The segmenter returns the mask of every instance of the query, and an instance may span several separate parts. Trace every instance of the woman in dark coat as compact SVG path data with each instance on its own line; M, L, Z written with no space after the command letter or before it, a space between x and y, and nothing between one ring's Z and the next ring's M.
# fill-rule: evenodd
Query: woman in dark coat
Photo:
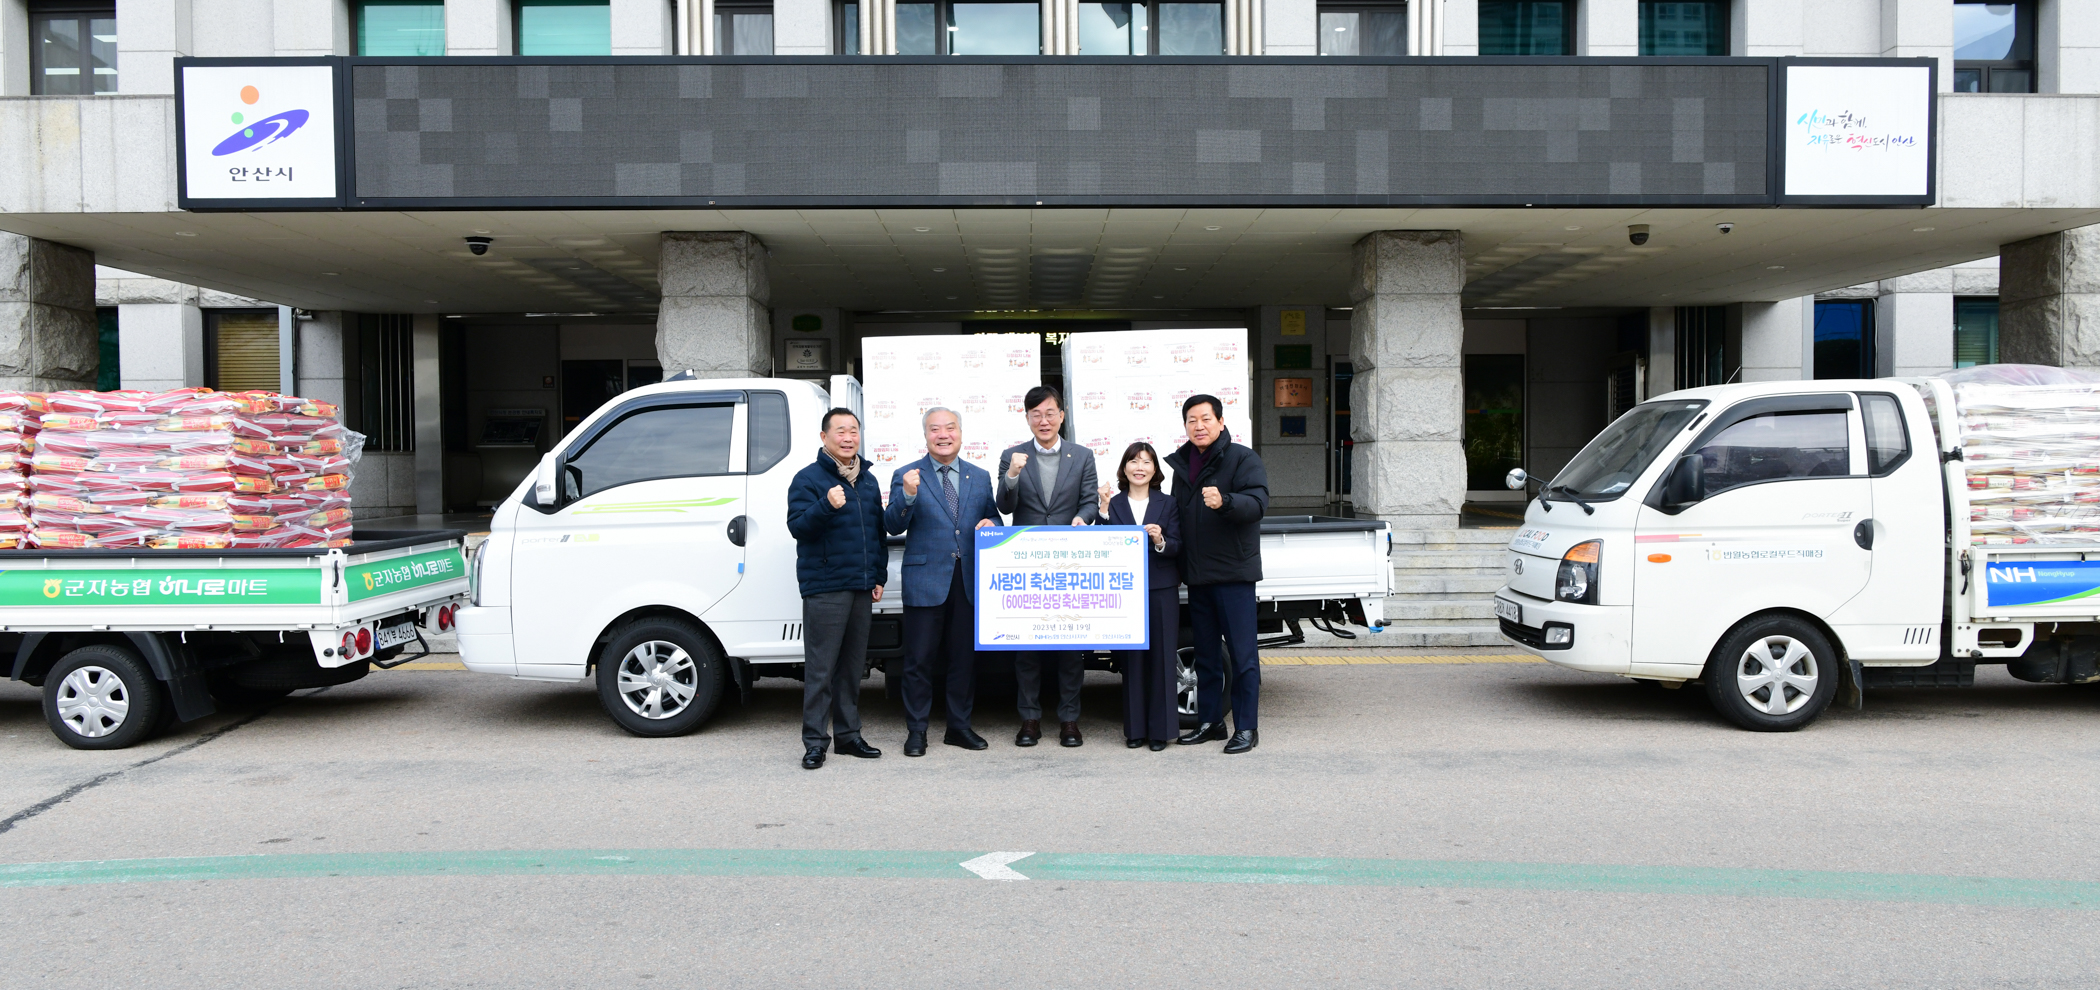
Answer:
M1118 495L1105 488L1099 492L1099 509L1105 525L1142 526L1146 529L1149 574L1148 591L1149 650L1116 651L1124 676L1126 745L1131 749L1148 744L1157 753L1180 733L1179 717L1175 701L1179 621L1179 575L1176 561L1182 547L1175 501L1160 492L1161 462L1152 445L1139 441L1125 449L1116 472Z

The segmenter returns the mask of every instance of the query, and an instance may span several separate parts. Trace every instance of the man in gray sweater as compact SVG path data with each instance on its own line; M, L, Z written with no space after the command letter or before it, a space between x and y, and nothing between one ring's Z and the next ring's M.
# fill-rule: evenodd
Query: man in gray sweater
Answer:
M1033 439L1001 452L997 477L996 506L1018 526L1088 525L1097 520L1096 472L1092 451L1063 441L1059 434L1066 416L1058 390L1049 386L1037 386L1027 393L1023 402ZM1041 674L1045 664L1056 668L1059 691L1058 713L1061 746L1076 747L1084 743L1078 725L1084 669L1081 655L1075 651L1021 651L1014 654L1019 713L1023 721L1015 740L1017 746L1035 746L1041 735Z

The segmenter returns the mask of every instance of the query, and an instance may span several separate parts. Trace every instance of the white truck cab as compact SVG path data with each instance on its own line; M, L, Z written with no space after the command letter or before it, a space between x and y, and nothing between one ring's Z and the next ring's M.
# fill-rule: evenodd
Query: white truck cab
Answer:
M1674 392L1637 406L1612 423L1542 489L1508 548L1508 578L1494 601L1503 634L1517 646L1565 667L1666 682L1705 681L1719 711L1745 728L1780 730L1804 726L1828 705L1844 683L1858 689L1860 666L1924 666L1941 660L1947 604L1948 500L1930 412L1915 384L1885 379L1724 385Z

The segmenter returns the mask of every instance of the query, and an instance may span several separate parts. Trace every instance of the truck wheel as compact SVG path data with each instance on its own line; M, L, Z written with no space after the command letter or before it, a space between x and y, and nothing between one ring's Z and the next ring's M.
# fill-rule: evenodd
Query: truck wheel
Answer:
M724 691L726 664L708 637L690 623L674 619L643 619L616 630L597 663L597 680L601 704L616 723L634 735L649 737L678 736L695 730L712 715Z
M99 644L79 648L63 656L47 675L44 686L44 707L48 724L60 740L75 749L106 750L126 748L147 738L158 725L169 702L161 686L144 660L125 647Z
M1793 731L1810 723L1825 710L1835 696L1839 680L1834 649L1820 632L1806 621L1775 615L1743 624L1725 638L1710 660L1703 678L1711 701L1722 715L1742 728L1758 731Z
M1193 662L1193 649L1184 647L1177 651L1176 684L1176 703L1181 729L1194 729L1197 725L1197 680Z

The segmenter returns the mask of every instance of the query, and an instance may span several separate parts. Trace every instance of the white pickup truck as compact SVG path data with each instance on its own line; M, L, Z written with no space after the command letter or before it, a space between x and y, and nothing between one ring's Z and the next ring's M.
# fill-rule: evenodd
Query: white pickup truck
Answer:
M1772 382L1688 389L1644 402L1615 420L1542 489L1509 547L1507 584L1494 599L1501 631L1516 646L1566 667L1679 685L1701 681L1717 710L1743 728L1780 732L1807 725L1839 697L1856 707L1866 687L1968 686L1977 663L2004 663L2015 677L2041 683L2100 681L2100 388L2042 369L1996 366L1941 378Z
M568 433L498 509L472 565L472 604L459 615L461 660L471 670L537 680L595 683L602 705L618 725L640 736L669 736L690 732L707 721L732 685L742 697L761 676L799 677L803 646L795 541L785 528L786 494L792 477L818 455L821 414L833 405L832 392L807 381L772 379L674 380L630 391L598 410ZM1302 621L1346 636L1341 623L1383 627L1382 605L1391 588L1390 535L1385 522L1298 516L1265 519L1262 546L1266 579L1258 587L1260 629L1276 644L1298 638ZM888 670L901 657L901 548L893 543L888 584L871 632L870 669ZM832 383L842 406L854 407L858 384L842 376Z

